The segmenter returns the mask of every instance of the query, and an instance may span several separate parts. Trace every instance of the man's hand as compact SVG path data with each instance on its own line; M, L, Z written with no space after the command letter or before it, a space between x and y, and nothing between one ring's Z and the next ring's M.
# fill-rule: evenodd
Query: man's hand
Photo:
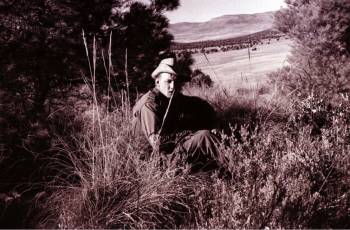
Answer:
M151 145L153 149L157 149L159 146L159 134L153 134L149 136L149 142Z

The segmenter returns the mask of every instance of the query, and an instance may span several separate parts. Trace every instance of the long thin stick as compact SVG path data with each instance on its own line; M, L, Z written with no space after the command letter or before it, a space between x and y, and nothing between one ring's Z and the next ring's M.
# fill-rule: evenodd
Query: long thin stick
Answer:
M164 124L167 116L170 109L170 108L174 94L175 94L175 91L174 91L170 98L165 114L162 121L162 124L159 131L158 135L155 137L157 137L156 141L156 145L152 152L152 156L157 153L159 153L159 146L160 148L159 143L160 145L159 140L160 136L163 129Z
M159 134L160 136L163 129L164 124L167 116L170 109L170 108L174 94L175 94L175 91L174 91L171 96L166 110L165 114L163 118L161 127L159 131Z

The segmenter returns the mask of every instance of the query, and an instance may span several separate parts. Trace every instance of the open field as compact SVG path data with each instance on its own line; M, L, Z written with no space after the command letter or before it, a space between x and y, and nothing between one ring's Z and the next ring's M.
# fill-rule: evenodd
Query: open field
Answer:
M193 55L195 62L193 67L200 69L205 73L210 75L213 81L223 85L231 90L243 87L244 88L252 88L257 86L266 82L266 74L288 64L287 57L290 52L292 42L289 40L284 39L279 41L271 41L270 44L258 45L256 51L250 51L251 56L249 62L248 49L238 50L233 50L225 52L219 52L207 54L208 62L202 53L195 54Z

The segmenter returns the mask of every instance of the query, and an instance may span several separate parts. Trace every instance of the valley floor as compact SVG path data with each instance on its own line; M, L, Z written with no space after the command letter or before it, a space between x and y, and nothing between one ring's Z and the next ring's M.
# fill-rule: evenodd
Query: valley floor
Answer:
M255 51L250 50L250 61L247 49L237 50L233 50L225 52L219 52L206 54L208 61L202 53L193 54L195 61L193 68L201 69L205 73L210 75L213 81L225 86L230 90L234 90L238 87L250 88L255 87L266 82L267 79L266 74L278 69L288 64L287 57L290 52L292 43L289 39L282 38L278 41L274 40L269 43L266 40L263 45L257 45Z

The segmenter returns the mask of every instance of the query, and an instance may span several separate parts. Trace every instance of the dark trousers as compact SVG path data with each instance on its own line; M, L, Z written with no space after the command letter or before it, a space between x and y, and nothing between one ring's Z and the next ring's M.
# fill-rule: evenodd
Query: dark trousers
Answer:
M219 153L218 146L219 142L216 136L208 130L200 130L190 134L183 139L178 145L174 154L176 154L176 152L180 153L191 166L191 171L195 172L200 171L208 171L216 169L225 168L227 163L226 157Z

